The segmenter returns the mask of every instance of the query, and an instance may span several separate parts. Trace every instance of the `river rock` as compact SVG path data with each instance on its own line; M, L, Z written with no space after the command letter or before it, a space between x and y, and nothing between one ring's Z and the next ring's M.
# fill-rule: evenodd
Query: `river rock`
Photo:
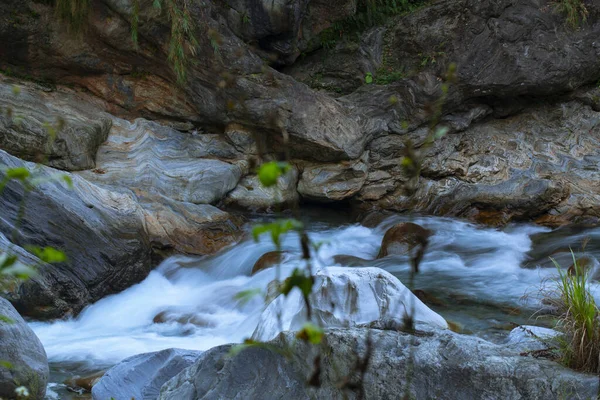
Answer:
M107 138L111 125L110 117L79 97L73 91L47 92L32 84L17 83L0 77L0 148L14 155L26 160L42 162L47 165L64 170L77 170L95 168L95 157L99 146Z
M515 328L509 333L506 344L511 346L520 348L524 351L531 351L547 349L552 347L556 347L557 341L561 334L557 331L553 329L536 326L527 325L523 325Z
M308 165L304 167L298 184L298 192L305 198L310 200L327 202L344 200L349 198L356 194L362 187L367 177L368 166L364 161L366 154L361 160L331 164Z
M8 368L3 364L0 368L0 396L7 399L15 398L15 388L22 386L27 387L31 399L40 400L44 399L49 376L49 368L46 353L42 344L33 331L8 301L0 297L0 316L9 319L0 321L0 361L10 363L12 367Z
M296 168L292 167L292 169L278 179L277 184L271 187L264 187L256 175L245 176L238 184L234 190L229 193L224 201L226 205L257 211L272 211L284 208L289 208L298 203L299 196L296 189L298 178L298 173Z
M156 400L161 387L164 383L195 362L202 353L198 351L175 349L168 349L156 352L140 354L126 359L107 371L105 375L92 387L92 399L97 400L107 400L113 398L117 400Z
M395 225L387 230L383 238L380 250L378 254L377 258L383 258L390 254L405 254L411 251L417 246L426 246L429 238L433 233L429 230L424 228L419 225L409 222L403 222Z
M372 340L372 354L362 383L366 398L397 398L399 394L406 393L413 399L510 399L525 398L554 399L564 395L568 397L593 398L599 389L597 376L577 373L549 360L520 356L519 351L504 345L496 345L476 337L457 334L448 330L429 330L417 336L395 331L382 331L373 328L328 329L319 347L294 338L294 333L284 333L269 343L277 347L291 349L293 356L288 359L267 348L255 347L247 349L232 357L228 356L231 345L216 347L204 353L194 365L184 370L161 387L160 400L192 400L214 398L251 398L255 399L292 398L296 399L325 398L329 399L358 398L358 389L351 390L352 385L360 382L356 365L359 357L363 358L367 350L367 336ZM307 382L314 376L316 355L320 355L319 387L308 387ZM411 353L415 362L409 364Z
M97 157L97 166L95 170L82 172L81 175L87 179L117 191L132 191L139 196L161 195L177 201L198 204L207 204L217 202L236 186L243 173L244 164L231 163L208 157L234 157L239 154L233 147L217 137L198 134L182 133L154 122L139 119L131 123L125 120L115 119L107 142L100 147Z
M394 320L397 324L401 324L405 313L409 313L414 305L413 320L419 324L428 324L442 328L447 328L447 323L442 317L427 307L415 296L394 276L378 268L359 268L329 267L316 273L311 298L311 305L314 320L328 327L353 326L384 320ZM254 339L263 341L272 339L283 330L299 330L306 321L306 311L304 301L299 291L295 290L286 297L281 295L269 304L261 315L258 325L253 334ZM281 325L279 324L277 315L281 311Z
M290 253L286 251L269 251L271 252L264 253L255 263L252 269L251 274L253 275L263 270L274 267L275 265L280 264L286 259L290 257Z
M53 265L41 265L38 275L24 282L6 296L22 314L38 318L50 318L77 313L86 305L109 294L118 292L145 278L151 267L151 253L150 242L144 224L144 211L131 196L106 190L88 182L76 175L69 175L74 186L70 188L60 179L60 171L24 162L0 150L0 163L9 168L26 167L35 178L44 182L34 187L23 201L23 187L20 182L11 180L0 195L0 232L7 236L13 236L20 203L24 201L24 212L14 236L16 245L52 246L65 252L68 258L67 262ZM0 181L6 172L0 170Z

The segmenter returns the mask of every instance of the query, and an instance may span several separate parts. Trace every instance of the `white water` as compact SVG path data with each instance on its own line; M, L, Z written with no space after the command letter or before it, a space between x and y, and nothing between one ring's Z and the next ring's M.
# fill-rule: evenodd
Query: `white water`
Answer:
M164 262L142 282L119 294L107 297L88 307L75 319L50 323L33 322L31 326L42 341L51 362L66 363L73 362L97 369L109 366L131 355L173 347L202 350L225 343L238 342L252 335L264 306L263 297L257 296L244 304L233 297L240 291L257 288L265 291L268 283L275 278L275 270L263 271L250 278L250 272L256 260L267 251L274 250L274 246L265 238L259 243L248 241L237 245L214 257L171 257ZM423 262L415 287L464 296L474 300L499 304L522 304L521 299L526 292L536 292L543 280L556 275L553 268L520 268L532 246L530 236L546 229L532 226L517 226L505 230L483 229L468 223L442 218L418 218L415 222L435 231ZM372 259L377 254L384 232L401 218L391 218L375 229L352 225L333 228L319 227L309 232L312 242L328 241L320 248L316 267L331 265L333 255L343 254ZM409 267L407 258L391 256L368 264L383 268L403 279ZM167 309L172 314L196 318L196 324L175 322L153 323L154 316ZM284 240L283 249L298 251L297 235L288 235ZM292 260L282 266L282 275L288 274L300 261Z

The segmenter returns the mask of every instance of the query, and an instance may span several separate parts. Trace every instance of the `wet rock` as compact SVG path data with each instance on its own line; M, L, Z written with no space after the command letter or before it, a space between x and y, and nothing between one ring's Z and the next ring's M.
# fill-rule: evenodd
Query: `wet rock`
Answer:
M0 148L20 158L43 163L56 168L70 171L94 168L96 152L101 143L106 139L111 126L111 118L88 102L84 101L74 92L46 92L31 84L22 84L0 78Z
M155 196L151 197L143 197L140 201L144 214L149 237L154 247L172 249L180 252L204 255L214 253L225 247L238 241L242 234L241 230L242 220L211 205L205 204L195 204L184 202L179 202L163 196Z
M382 320L393 320L401 324L404 316L414 305L415 313L412 317L417 324L428 324L447 329L447 323L442 317L427 307L417 298L394 276L378 268L361 268L351 269L340 267L330 267L316 272L311 299L313 319L327 327L354 326ZM272 339L278 335L281 330L299 330L306 321L306 313L304 301L298 291L293 291L286 297L281 295L269 304L261 315L258 325L253 334L254 339L263 341ZM277 315L281 311L281 325L279 325Z
M336 201L347 199L355 195L362 187L367 177L368 165L363 161L364 157L360 160L345 162L337 164L328 164L308 165L304 167L298 184L298 192L306 199L325 202Z
M428 305L431 305L440 307L444 307L448 305L448 304L441 299L430 293L426 291L419 289L418 289L411 290L415 296L424 303Z
M596 279L600 278L600 264L596 258L592 256L583 256L576 258L576 264L571 264L567 271L568 275L571 276L586 275L590 279Z
M157 399L161 387L164 383L195 362L203 352L178 349L168 349L157 352L141 354L126 359L109 370L92 389L92 399L97 400L105 400L113 398L117 400L129 400L133 398L137 400L153 400Z
M39 318L54 318L79 312L84 306L109 294L116 293L144 279L151 269L151 253L150 242L144 224L143 210L131 196L106 190L90 183L76 175L70 175L74 186L70 189L63 181L55 181L58 171L47 167L34 168L33 164L21 161L0 150L0 163L8 168L25 167L44 182L30 191L24 202L25 211L15 236L15 244L20 245L52 246L65 252L68 260L63 263L52 265L41 265L38 274L5 295L23 315ZM19 208L24 195L20 182L10 181L0 195L0 232L7 236L12 236ZM0 181L6 172L0 171Z
M216 327L216 322L213 317L208 317L199 313L194 313L193 311L185 310L172 309L168 310L162 311L153 318L153 323L160 324L171 323L175 323L183 325L189 324L204 328Z
M291 332L279 336L270 343L275 346L292 347L293 358L289 359L265 348L254 347L243 351L233 357L228 356L231 345L216 347L204 353L195 364L168 381L161 389L159 400L188 400L210 398L244 398L265 399L275 397L301 399L317 398L338 399L359 397L349 388L343 389L343 382L357 382L356 365L359 357L364 357L367 351L367 336L371 338L373 344L367 371L362 382L365 393L374 398L394 398L407 391L413 399L468 399L557 398L557 389L569 397L594 397L599 389L597 376L577 373L549 360L520 356L519 351L503 345L496 345L476 337L457 334L448 330L427 329L423 334L416 336L396 331L385 331L374 329L350 328L327 330L321 346L315 346L296 339ZM320 384L317 388L306 385L315 372L315 358L320 355Z
M11 367L7 368L4 364L0 366L0 397L10 399L15 397L15 388L25 386L28 390L32 399L41 400L45 398L46 386L48 382L49 372L47 357L41 342L32 330L19 314L7 300L0 298L0 315L3 319L0 323L0 360L4 363L10 363Z
M272 251L264 254L256 261L252 269L251 274L253 275L263 270L274 267L276 265L282 263L285 259L289 257L290 253L286 251Z
M93 387L99 382L106 372L107 371L102 371L89 375L81 377L74 377L69 379L64 383L69 387L74 389L78 388L82 389L86 392L91 392Z
M433 233L433 232L416 224L408 222L403 222L395 225L387 230L383 238L380 250L376 258L382 258L392 254L405 254L410 252L418 246L426 246L428 239Z
M522 325L511 330L508 336L506 344L525 351L532 351L548 349L556 346L556 343L560 333L555 330L538 326Z
M296 189L298 178L297 168L293 168L278 179L277 185L270 187L264 187L256 175L245 176L238 184L235 189L228 194L224 201L226 205L257 211L272 211L289 208L298 203L299 196Z

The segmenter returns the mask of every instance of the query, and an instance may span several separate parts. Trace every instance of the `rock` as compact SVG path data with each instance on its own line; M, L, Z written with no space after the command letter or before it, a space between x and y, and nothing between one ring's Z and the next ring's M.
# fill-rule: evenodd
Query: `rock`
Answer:
M551 347L556 347L556 343L560 333L555 330L538 326L522 325L511 330L508 336L506 344L522 350L523 351L531 351L547 349Z
M376 258L382 258L387 256L390 254L405 254L411 251L418 246L423 247L427 245L428 239L433 233L433 232L416 224L408 222L403 222L395 225L387 230L383 238L380 250Z
M289 258L290 253L286 251L271 251L262 255L255 263L250 274L253 275L263 270L274 267L276 265L282 263L285 259Z
M290 171L278 179L277 185L272 187L264 187L260 182L256 175L246 176L239 182L235 189L228 194L224 201L226 205L257 211L272 211L280 209L290 208L297 203L299 197L296 188L298 177L297 169L293 168Z
M203 352L178 349L169 349L156 352L141 354L127 358L109 370L92 389L92 399L97 400L105 400L113 398L117 400L129 400L133 398L137 400L153 400L157 399L160 389L163 384L196 361Z
M298 192L305 198L310 200L327 202L344 200L353 196L362 188L367 176L368 166L363 161L365 157L360 160L333 164L308 165L304 167L298 185Z
M428 308L417 298L394 276L378 268L361 268L351 269L340 267L330 267L316 272L311 298L311 307L314 320L326 327L353 326L384 320L393 320L401 324L405 314L414 306L415 313L412 318L418 324L427 324L447 329L447 323L442 317ZM274 339L281 331L280 327L284 330L299 330L306 321L306 313L304 301L299 291L293 291L286 297L281 295L269 304L262 314L253 335L253 339L262 341ZM281 311L281 325L279 325L277 315Z
M102 371L89 375L81 377L78 376L69 379L64 383L69 387L75 389L79 388L84 390L86 392L91 392L93 387L100 381L106 372L107 371Z
M0 316L10 319L10 321L0 321L0 328L0 360L11 364L11 368L7 368L4 365L0 366L0 396L7 399L15 398L15 389L20 386L25 386L28 390L32 399L39 400L44 399L49 376L49 368L46 354L41 342L32 330L19 314L7 300L0 298Z
M445 307L449 305L446 302L432 294L426 291L419 289L416 289L412 290L413 294L426 305L431 305L441 307Z
M562 394L568 397L594 398L599 388L597 376L577 373L549 360L520 356L518 351L504 345L496 345L476 337L457 334L448 330L441 331L435 330L416 336L401 332L359 328L328 329L319 347L296 339L291 332L279 336L270 343L276 347L291 348L293 356L289 359L267 348L251 347L232 357L227 356L232 345L216 347L204 353L196 363L165 383L161 389L159 400L192 400L214 398L251 398L255 399L286 398L302 399L317 398L338 399L359 397L349 386L360 382L356 364L367 352L367 338L369 334L373 344L369 364L362 383L368 398L397 398L399 393L407 393L413 399L511 399L524 398L555 399ZM320 355L319 387L310 387L307 383L315 373L315 358ZM409 364L411 354L414 361Z
M67 262L53 265L41 265L38 275L24 282L6 296L23 315L39 318L54 318L77 313L86 305L110 294L118 292L144 279L151 269L151 253L150 242L144 224L144 213L136 201L128 195L112 192L94 185L75 175L70 175L73 185L72 189L56 178L58 171L48 167L38 166L19 160L0 150L0 163L8 168L25 167L38 179L43 182L30 191L24 202L24 213L15 236L15 245L51 246L66 252ZM12 237L20 204L23 198L23 187L20 182L10 181L0 195L0 233ZM0 180L4 178L5 171L0 171Z
M208 204L217 202L236 186L243 173L243 164L231 163L206 157L225 156L234 156L238 153L234 148L212 136L185 134L149 121L138 119L132 124L123 120L115 119L107 142L100 147L97 157L97 169L80 173L86 179L117 191L132 191L139 196L161 195L177 201L198 204Z
M205 204L195 204L175 201L163 196L143 197L140 202L144 212L146 225L152 245L159 248L173 249L178 252L203 255L215 253L223 248L236 242L241 236L241 230L242 220L211 205Z
M592 256L581 256L576 259L577 269L574 263L568 268L567 272L569 276L574 276L584 274L590 279L598 279L600 276L600 264L596 258Z
M0 148L23 159L40 162L56 168L70 171L94 168L96 152L101 143L105 141L111 126L111 119L101 111L71 92L46 92L30 84L19 84L0 78Z

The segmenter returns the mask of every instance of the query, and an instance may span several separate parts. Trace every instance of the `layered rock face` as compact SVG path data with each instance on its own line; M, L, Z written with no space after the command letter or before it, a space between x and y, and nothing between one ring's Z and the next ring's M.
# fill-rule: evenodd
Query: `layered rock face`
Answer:
M196 203L225 203L252 209L272 209L300 199L322 202L350 201L367 208L375 207L462 216L493 224L529 219L555 225L578 220L596 220L600 215L597 204L600 190L593 177L597 172L599 90L593 86L600 76L600 49L596 43L600 28L597 4L587 4L588 17L576 30L550 2L537 0L502 1L444 0L426 5L400 16L389 16L388 23L370 28L350 25L364 16L364 4L349 0L330 2L234 2L225 7L216 2L186 9L195 22L198 60L188 65L185 83L178 84L167 62L169 25L165 13L144 4L139 14L139 47L131 40L130 29L134 8L131 1L97 0L87 16L88 30L76 39L56 19L49 5L9 1L0 6L14 16L0 23L0 67L22 74L86 89L99 107L119 117L142 117L183 130L200 129L199 138L145 122L114 128L115 135L100 151L97 162L108 166L105 177L97 176L94 181L121 180L127 188L158 192L177 201ZM409 140L417 148L424 143L435 102L442 97L442 80L451 63L457 64L457 79L445 97L440 120L448 133L426 152L416 195L407 198L402 160ZM298 172L281 184L282 195L257 190L253 170L241 161L251 154L276 158L288 151ZM64 151L37 143L59 168L83 169L90 166L90 153L105 130L104 118L90 119L81 106L71 119L91 122L84 154L76 160L65 161ZM34 143L39 133L25 124L19 140ZM212 161L198 161L196 168L186 166L183 159L197 156L192 147ZM3 146L12 153L15 140L4 139ZM156 180L163 167L175 172ZM135 163L134 175L121 170ZM180 154L171 159L170 152L178 147Z
M354 328L328 330L320 347L295 339L292 333L283 334L269 343L276 348L291 348L293 357L288 359L274 351L258 347L247 349L233 357L228 356L231 346L220 346L205 352L194 365L186 369L162 386L159 400L184 400L218 398L252 398L257 399L280 398L308 399L316 397L332 399L359 398L361 391L366 398L396 398L405 393L416 399L439 399L558 398L562 395L571 398L595 396L599 387L597 377L576 373L548 360L520 356L518 347L495 345L478 338L456 334L450 331L431 331L415 336L399 332ZM364 378L360 379L360 360L369 351L371 356ZM320 355L318 381L315 377L315 358ZM369 349L368 340L369 336L375 345ZM318 382L317 386L308 386L309 382ZM414 362L409 361L412 353Z

